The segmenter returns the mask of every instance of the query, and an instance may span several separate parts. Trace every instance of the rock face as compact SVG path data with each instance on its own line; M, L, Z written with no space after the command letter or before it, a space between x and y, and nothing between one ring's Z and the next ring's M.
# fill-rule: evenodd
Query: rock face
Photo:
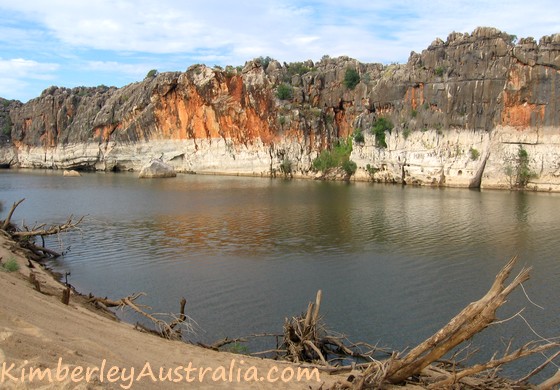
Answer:
M283 161L289 160L294 175L310 175L311 162L321 150L330 147L337 139L361 130L365 136L364 143L355 143L351 158L359 165L355 179L451 186L480 186L490 188L507 188L511 186L520 148L528 153L529 167L534 173L528 184L528 188L549 191L560 189L560 34L544 37L537 42L532 38L523 38L516 45L512 36L492 28L478 28L471 34L451 33L445 41L437 38L423 53L412 53L407 63L402 65L363 64L347 57L331 58L326 56L319 62L283 64L267 58L247 62L244 68L192 66L185 72L162 73L119 89L106 87L69 89L52 87L24 105L11 103L8 116L10 123L9 139L0 150L0 161L23 167L105 170L138 170L153 158L160 158L179 172L187 171L260 175L276 175ZM371 128L380 116L394 123L393 131L386 134L387 147L377 147ZM361 81L351 89L345 80L347 69L357 70Z
M176 177L176 173L173 168L169 165L158 159L155 159L151 161L141 169L139 174L139 178L165 178Z

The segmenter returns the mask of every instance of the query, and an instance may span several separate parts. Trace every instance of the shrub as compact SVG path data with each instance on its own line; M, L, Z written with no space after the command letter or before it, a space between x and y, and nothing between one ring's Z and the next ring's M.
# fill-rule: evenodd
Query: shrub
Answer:
M371 175L369 176L374 176L376 172L380 171L379 170L379 168L376 168L372 166L369 164L366 165L366 171Z
M345 74L344 83L347 88L352 90L353 89L357 86L360 81L360 77L358 73L355 69L351 68L347 68Z
M280 165L280 169L283 174L288 175L292 173L292 161L285 157Z
M357 143L364 143L365 141L365 139L363 133L361 129L355 129L353 136L354 141Z
M356 172L357 168L357 164L353 161L348 159L343 161L341 166L342 168L346 173L349 176L353 175Z
M302 75L311 71L313 69L302 62L295 62L287 65L288 77L292 78L291 77L297 74Z
M407 127L406 126L403 130L403 136L405 140L409 137L411 133L411 129Z
M440 77L443 76L444 72L445 72L445 68L441 66L440 66L435 69L435 74Z
M147 74L145 78L150 78L155 77L158 73L159 72L155 69L151 69Z
M385 148L387 147L386 138L385 132L388 131L390 134L394 126L391 121L383 117L379 117L374 123L372 128L372 132L375 136L376 147Z
M531 171L529 167L529 156L526 150L520 144L517 156L516 179L516 185L521 188L526 187L530 179L531 179L537 176L535 172Z
M20 267L19 266L18 262L13 258L11 258L2 264L2 270L6 271L7 272L14 272L18 271Z
M337 163L334 157L332 152L329 150L323 150L318 157L313 160L312 165L312 169L315 171L326 171L333 168L337 166Z
M281 100L287 100L292 98L293 96L293 88L292 86L288 84L282 83L277 87L276 96Z
M227 65L225 69L225 73L226 77L231 78L236 75L236 70L233 66L229 65Z
M272 60L273 62L273 58L269 57L271 56L267 56L265 57L261 56L257 58L259 60L262 67L266 70L266 69Z
M477 160L480 156L480 154L478 150L474 148L471 147L469 151L470 155L470 159L474 161Z
M340 167L350 175L356 171L357 167L355 163L349 160L349 157L352 151L352 143L350 138L345 140L343 139L339 140L330 150L323 150L317 158L312 161L312 169L315 171L319 171L326 172L327 170Z

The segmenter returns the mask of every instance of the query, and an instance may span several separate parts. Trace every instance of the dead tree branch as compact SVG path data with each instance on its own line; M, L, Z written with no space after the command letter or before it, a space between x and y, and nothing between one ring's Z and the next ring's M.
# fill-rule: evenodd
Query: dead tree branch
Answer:
M1 228L2 230L7 231L8 228L11 222L11 219L13 214L15 210L25 199L25 198L22 199L14 203L11 208L6 219L4 221Z
M156 334L157 332L161 337L169 339L181 339L181 328L177 326L181 324L188 318L185 314L185 309L186 299L182 297L180 304L180 316L170 323L160 319L149 313L144 310L148 306L137 304L135 301L142 296L146 295L145 293L141 292L116 300L111 300L107 298L90 297L89 301L95 304L99 304L103 307L109 308L112 307L123 308L128 307L137 313L150 320L157 328Z
M518 286L529 278L530 268L523 268L509 285L504 285L512 270L517 258L513 257L498 274L493 284L487 294L479 300L470 304L434 335L413 349L403 358L398 358L392 361L388 369L387 380L393 383L401 383L411 376L419 374L424 368L441 357L461 343L470 338L485 328L496 319L496 310L504 303L507 296Z
M79 220L74 221L71 215L65 223L58 225L52 225L46 228L46 224L35 225L30 229L27 225L23 224L23 230L12 224L11 219L16 209L25 199L21 199L13 204L6 219L1 224L0 231L2 231L12 239L17 242L17 245L25 251L28 258L39 262L44 259L50 257L58 257L62 254L47 248L46 249L44 237L61 233L78 228L78 225L84 220L83 215ZM35 237L40 237L42 241L42 246L35 243Z
M460 369L456 362L446 363L448 367L436 367L434 363L439 362L443 356L490 325L496 322L496 310L504 304L509 294L529 278L530 268L523 268L508 285L506 282L516 262L515 256L501 269L487 293L479 300L470 304L432 336L411 350L402 358L395 352L388 360L372 362L366 370L352 382L350 389L381 388L388 383L398 384L403 383L413 377L434 389L455 388L458 383L476 388L506 388L494 386L499 382L505 380L489 374L486 378L480 377L481 373L496 370L506 364L531 355L540 353L560 346L555 339L546 339L539 336L539 340L528 343L511 352L508 348L502 358L493 357L487 362ZM560 352L556 352L544 363L528 375L516 382L520 384L549 364ZM560 372L541 384L538 388L547 389L560 382ZM343 383L333 388L348 388L348 383Z
M40 229L27 231L17 231L12 233L12 236L19 238L31 237L38 236L45 236L57 234L70 230L75 229L83 220L83 216L76 222L72 221L72 216L70 216L66 223L59 225L53 225L48 228L44 229Z

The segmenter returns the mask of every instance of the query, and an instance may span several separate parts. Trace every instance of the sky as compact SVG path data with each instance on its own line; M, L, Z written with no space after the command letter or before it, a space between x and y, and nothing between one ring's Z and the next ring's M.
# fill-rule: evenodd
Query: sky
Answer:
M540 37L560 32L560 2L556 0L521 1L517 0L426 0L420 1L398 0L317 0L299 1L277 0L222 1L134 0L0 0L0 97L25 101L40 95L43 90L53 85L65 87L108 85L120 87L143 79L151 68L160 71L185 71L190 65L202 63L211 66L242 65L247 61L260 56L269 56L282 62L319 61L325 54L331 57L348 56L363 62L390 63L405 63L412 51L421 52L437 37L444 39L453 31L470 33L478 26L490 26L520 37Z

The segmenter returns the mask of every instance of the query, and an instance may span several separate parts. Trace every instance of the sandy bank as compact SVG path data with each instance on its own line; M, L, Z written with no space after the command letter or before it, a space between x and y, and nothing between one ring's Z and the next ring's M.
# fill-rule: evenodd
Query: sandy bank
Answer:
M16 259L21 266L18 272L0 272L0 371L0 388L107 389L127 388L131 384L133 389L182 388L213 389L217 388L250 389L317 389L324 383L331 384L339 378L322 373L297 381L298 366L264 359L213 351L175 341L170 341L133 329L132 325L118 322L88 308L88 304L73 295L69 307L61 303L62 285L53 279L51 275L37 266L34 270L41 285L42 293L35 290L28 279L30 270L24 257L11 251L13 243L4 236L0 236L0 255L5 263L8 259ZM29 375L30 369L50 370L52 384L47 376L42 380L37 376L30 381ZM172 375L166 380L159 381L160 369ZM287 378L293 373L294 379L284 382L281 375ZM85 379L88 366L90 370L89 384ZM201 369L207 370L200 382ZM259 381L244 381L245 376ZM134 378L129 377L134 368ZM21 381L22 371L25 381ZM62 365L58 370L60 358ZM113 366L119 367L111 372ZM70 376L74 372L75 380Z

